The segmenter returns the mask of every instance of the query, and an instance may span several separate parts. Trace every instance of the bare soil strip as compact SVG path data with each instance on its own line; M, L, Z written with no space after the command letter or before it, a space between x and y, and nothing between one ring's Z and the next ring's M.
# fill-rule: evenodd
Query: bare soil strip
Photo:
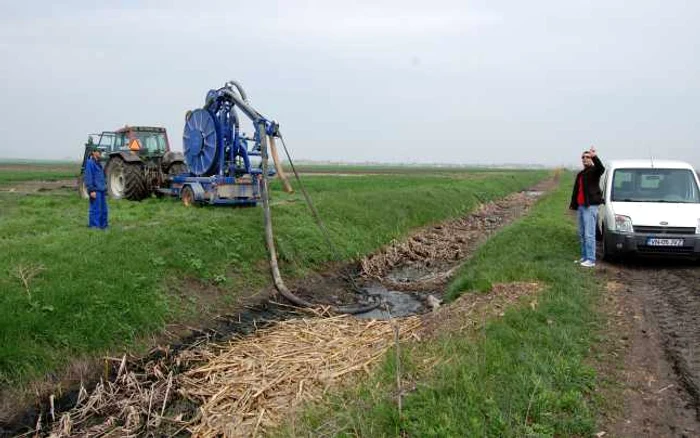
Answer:
M101 381L92 393L82 390L77 395L78 403L71 411L60 413L50 405L38 420L40 435L50 433L55 437L70 436L164 436L195 433L199 436L235 436L261 433L284 417L289 407L319 396L331 383L357 373L367 372L394 342L394 328L399 326L401 338L432 336L443 323L445 331L458 333L474 329L488 318L500 316L506 307L514 304L523 296L536 294L541 287L536 284L495 285L491 294L483 296L468 294L433 314L383 321L321 316L292 319L259 331L252 337L238 337L223 345L199 344L173 353L167 348L163 356L144 364L142 360L116 360L116 378L110 381ZM418 230L405 242L396 242L360 263L365 280L398 284L412 291L428 291L439 294L455 269L466 261L482 243L499 229L525 214L543 191L552 188L557 182L549 180L528 192L519 193L483 206L467 217ZM317 300L326 301L338 292L343 269L306 279L305 291Z
M611 436L652 436L657 437L700 436L700 267L687 260L629 260L619 265L601 265L608 281L606 304L610 322L609 332L611 354L620 356L622 369L616 371L614 365L610 365L607 374L622 383L622 411L612 413L602 423L601 429Z
M0 192L4 192L20 194L32 194L60 190L73 190L77 197L77 179L65 179L63 180L50 181L32 180L4 185L0 185Z

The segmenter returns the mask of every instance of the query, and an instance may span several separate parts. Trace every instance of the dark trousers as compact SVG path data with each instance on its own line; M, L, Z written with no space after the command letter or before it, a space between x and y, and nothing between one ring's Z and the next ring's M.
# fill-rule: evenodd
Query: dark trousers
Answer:
M105 192L95 192L96 196L94 199L90 198L89 203L89 221L88 226L91 227L105 229L108 225L108 209L106 201L106 196Z

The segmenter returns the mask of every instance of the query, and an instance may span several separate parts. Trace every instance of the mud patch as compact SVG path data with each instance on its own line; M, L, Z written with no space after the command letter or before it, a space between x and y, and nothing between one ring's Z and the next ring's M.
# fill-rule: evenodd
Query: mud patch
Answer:
M600 430L610 436L700 436L700 413L696 389L700 378L700 358L697 354L700 349L700 322L698 313L700 302L700 270L684 261L647 259L632 261L623 265L602 264L607 283L602 312L607 315L607 325L601 351L601 375L610 382L610 388L603 390L603 398L613 397L608 402L612 408L601 421ZM621 393L617 400L612 394Z
M18 183L14 183L7 185L0 185L0 192L10 193L23 195L32 194L38 194L47 192L64 191L74 191L77 196L77 179L65 179L67 180L47 181L35 180L25 181Z

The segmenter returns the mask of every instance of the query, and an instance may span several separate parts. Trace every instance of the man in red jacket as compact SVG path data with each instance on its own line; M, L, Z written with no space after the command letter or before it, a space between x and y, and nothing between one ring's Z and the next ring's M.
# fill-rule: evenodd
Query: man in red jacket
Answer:
M582 153L582 158L583 169L577 174L571 198L570 209L577 211L578 226L581 249L581 258L576 262L585 267L594 267L596 259L595 253L596 249L595 232L597 224L598 206L604 201L600 187L600 178L605 169L596 152L595 148L591 147L588 151Z

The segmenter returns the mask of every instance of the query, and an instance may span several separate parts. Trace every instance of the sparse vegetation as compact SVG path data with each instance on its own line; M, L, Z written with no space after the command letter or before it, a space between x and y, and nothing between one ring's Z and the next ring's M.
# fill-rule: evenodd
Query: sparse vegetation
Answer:
M232 308L240 297L252 294L269 283L260 209L202 208L189 210L174 200L149 199L142 202L110 201L110 229L104 232L86 229L87 204L72 191L60 189L31 195L0 192L0 241L4 250L0 254L0 314L0 384L7 385L22 384L59 369L73 357L125 350L139 351L146 336L162 331L166 324L183 320L206 319L206 314ZM471 172L433 175L427 172L345 178L316 175L305 182L344 260L356 258L421 225L466 212L481 202L530 186L547 175L547 171ZM273 187L273 219L284 276L293 277L321 267L333 259L299 194L285 195L275 183Z

